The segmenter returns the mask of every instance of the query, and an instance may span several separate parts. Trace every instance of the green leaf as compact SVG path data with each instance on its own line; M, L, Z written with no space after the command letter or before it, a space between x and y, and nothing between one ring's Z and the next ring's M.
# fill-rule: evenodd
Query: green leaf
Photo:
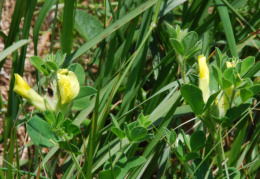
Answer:
M222 85L222 74L221 70L217 67L216 66L212 66L213 74L216 80L221 87Z
M80 64L76 63L74 64L73 64L70 66L69 66L68 70L72 71L73 72L74 72L77 77L80 84L80 86L84 85L85 79L85 72L83 68Z
M120 138L121 141L125 136L125 134L120 128L114 127L112 127L111 131L118 137Z
M43 6L41 8L38 16L33 29L33 35L34 49L35 55L37 54L38 40L39 33L43 23L47 14L51 9L54 4L55 4L56 0L45 0Z
M78 155L79 155L83 154L79 151L78 147L71 143L67 141L59 141L58 143L60 148L61 148L68 151Z
M228 68L224 71L222 80L222 84L223 84L222 88L225 89L229 88L230 86L234 84L234 79L235 81L234 74L237 69L235 67L231 67L229 68Z
M184 156L184 148L183 144L181 140L178 141L177 151L180 156Z
M233 122L235 120L249 108L251 104L247 103L243 103L245 104L241 104L238 106L233 107L227 110L226 115L229 119L230 122Z
M191 160L193 160L197 158L199 158L200 155L198 153L194 152L191 152L185 155L184 156L185 162L187 162Z
M248 88L253 94L253 96L259 93L260 91L260 84L256 84L256 85L251 86Z
M217 65L219 69L222 67L222 53L219 48L216 47L215 49L216 51L215 55L216 53L216 59Z
M190 150L191 152L191 149L189 141L183 129L181 129L182 137L183 135L184 142L189 152Z
M241 178L240 175L240 171L237 169L233 167L229 167L228 169L229 177L231 179L240 179ZM226 178L226 174L225 169L223 172L224 176L222 176Z
M55 117L52 111L46 110L48 111L44 111L44 115L47 122L48 122L51 126L53 122L54 125L56 119L55 118Z
M186 55L186 59L190 59L191 58L198 52L202 49L202 44L203 43L199 42L197 44L188 51Z
M33 116L26 124L26 125L28 132L28 133L35 145L43 147L51 147L55 144L49 141L51 140L56 143L57 141L55 135L51 129L50 125L39 117L37 116Z
M170 38L177 39L177 33L174 27L173 28L170 24L166 23L167 28L169 35Z
M147 129L143 127L136 127L131 130L130 131L130 141L135 141L142 138L146 136L147 132Z
M210 106L212 103L217 97L220 92L220 91L217 92L211 95L207 101L207 102L204 108L203 107L203 112L207 110Z
M58 68L55 62L51 61L46 61L47 66L51 69L55 71L59 70L58 69Z
M67 129L68 134L74 133L73 134L74 136L80 133L81 133L81 131L79 127L79 126L76 125L72 123L68 125L68 131Z
M203 147L206 141L206 136L204 132L202 131L196 131L191 135L190 140L190 145L193 152L195 152L200 149L201 149L202 145Z
M104 170L98 173L100 174L98 175L100 179L113 179L118 178L118 177L122 171L122 169L120 167L116 166L114 166L113 175L111 170Z
M193 164L194 171L198 166L198 168L194 175L197 179L207 178L208 179L213 179L213 175L211 169L210 171L209 165L204 161L203 163L203 160L198 158L194 160L192 166ZM208 177L207 175L208 172Z
M184 49L184 54L187 54L189 50L193 48L197 43L198 39L198 36L196 32L192 31L188 33L182 40L181 44L183 45Z
M37 56L32 56L34 57L30 57L30 61L35 68L41 73L46 76L50 75L49 74L44 63L42 59Z
M58 68L60 67L63 62L65 58L66 54L64 54L63 55L62 50L59 49L56 53L55 60L55 62Z
M101 22L95 17L82 10L77 9L76 11L75 20L75 28L82 37L87 41L92 38L94 37L102 31L103 29Z
M125 177L130 170L138 166L139 166L147 161L144 157L140 156L136 156L138 157L134 157L127 160L127 162L124 162L123 165L118 165L121 167L122 171L118 177L119 178L125 178Z
M252 97L253 95L253 94L249 89L243 88L245 89L241 89L240 92L240 96L243 102Z
M14 44L10 46L0 53L0 62L3 60L9 55L13 52L20 48L21 47L29 43L31 40L21 40L19 41Z
M95 88L90 87L86 86L81 86L80 89L79 93L75 99L74 100L73 106L73 110L81 110L87 108L90 104L90 97L95 94L97 93L95 92L97 92Z
M177 136L176 132L172 129L171 128L170 140L170 144L174 144L177 138Z
M59 128L62 123L64 119L64 116L62 112L60 111L57 116L56 121L55 128Z
M121 128L120 127L114 115L110 113L110 116L112 120L113 125L117 128Z
M171 38L170 41L175 50L181 55L184 55L184 51L185 53L183 45L176 39Z
M184 98L189 104L192 109L196 115L198 115L202 114L203 110L203 108L205 104L203 100L202 91L197 86L189 84L186 84L181 87L181 93Z
M231 127L233 124L234 123L230 122L228 117L224 116L221 118L216 117L212 115L212 116L216 123L217 123L223 126L224 127Z
M63 18L62 31L60 39L61 47L62 51L67 54L70 55L72 47L73 38L74 22L75 16L74 14L76 9L74 1L68 0L64 0Z
M84 44L72 54L66 58L62 66L65 67L72 61L74 60L83 54L91 48L100 42L108 36L124 25L131 20L136 17L143 12L151 7L159 1L157 0L148 0L137 7L133 10L126 14L124 16L117 20L112 24L96 36L88 41L88 42Z
M238 64L240 66L241 64L240 75L243 76L252 68L255 63L255 57L249 56L251 57L248 57Z

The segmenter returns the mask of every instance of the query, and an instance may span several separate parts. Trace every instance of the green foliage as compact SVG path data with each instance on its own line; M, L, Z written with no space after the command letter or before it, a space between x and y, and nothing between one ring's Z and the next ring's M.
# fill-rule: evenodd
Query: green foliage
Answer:
M50 125L48 125L48 123L44 121L39 117L37 116L33 116L26 124L26 128L27 126L28 133L35 145L39 146L48 147L52 147L57 142L57 138L51 129Z
M11 58L12 70L3 70L4 77L8 73L10 81L8 103L4 92L0 98L1 114L3 121L4 134L0 138L4 146L3 153L3 163L0 169L0 178L30 178L34 176L38 178L54 178L58 176L65 178L148 178L257 178L259 165L259 143L260 127L258 110L260 86L259 81L259 34L258 36L260 10L258 1L198 0L194 1L178 0L149 0L145 1L137 0L88 2L82 1L46 1L27 3L17 0L8 35L3 30L0 34L4 39L4 50L1 54L0 60L2 68L6 58ZM13 91L16 84L14 73L23 76L25 59L28 55L31 64L35 67L36 85L30 89L26 84L20 85L21 96ZM44 49L41 54L36 51L42 47L39 43L47 31L52 33L49 49ZM21 126L25 126L30 140L26 140L22 146L18 141L17 132ZM27 46L31 24L33 24L33 42L34 54L30 54ZM26 147L28 152L28 160L22 160L20 154ZM44 107L32 111L39 103ZM49 149L47 153L42 152L44 147ZM45 23L49 29L42 28Z

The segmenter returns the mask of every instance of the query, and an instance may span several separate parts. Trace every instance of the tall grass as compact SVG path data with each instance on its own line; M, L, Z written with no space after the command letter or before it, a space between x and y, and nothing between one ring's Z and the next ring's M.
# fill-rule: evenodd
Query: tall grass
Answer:
M14 10L8 35L0 34L5 40L5 49L0 54L0 68L2 69L7 57L12 59L8 101L0 101L2 112L4 134L0 137L3 148L3 161L0 168L0 178L109 178L164 178L179 177L202 178L206 177L225 178L258 178L260 162L259 153L259 135L260 127L258 107L259 101L259 72L260 68L259 57L259 26L260 2L252 0L198 0L194 1L182 0L153 0L85 1L59 1L47 0L39 2L35 1L17 0ZM79 78L81 90L83 85L95 87L95 92L84 99L86 106L79 110L75 110L67 116L80 131L72 137L63 138L66 144L53 141L53 147L42 146L28 140L22 147L17 144L17 131L22 126L31 126L28 119L37 115L45 120L47 114L36 110L29 112L25 104L29 104L27 100L23 100L13 91L15 83L14 73L23 75L28 43L32 40L34 44L34 55L36 56L42 26L49 13L55 14L49 29L52 33L51 48L46 51L56 54L55 58L65 59L59 68L67 68L76 73L83 69L85 73ZM219 66L222 74L226 69L220 68L219 61L235 57L245 59L249 56L255 57L255 63L241 77L251 85L256 85L254 89L256 93L251 92L245 84L241 93L250 96L243 104L250 103L245 112L232 121L232 125L225 126L223 122L218 125L213 136L210 127L201 119L202 113L197 113L193 105L180 89L186 85L198 86L199 76L197 58L201 53L208 57L210 72L210 88L216 89L224 93L214 72L215 66ZM194 32L187 45L194 43L200 47L188 60L186 55L180 55L186 48L184 40L178 39L174 31L170 27ZM47 93L43 90L51 81L51 75L41 75L41 70L51 64L45 59L44 64L36 67L37 84L33 87L42 96ZM117 137L120 130L127 135L136 120L144 122L137 132L129 135L137 138L145 130L148 137L141 141ZM204 144L195 150L192 141L201 141L194 136L200 133L206 136ZM27 147L29 159L24 161L19 160ZM149 125L145 127L143 116L149 116ZM33 36L30 40L29 32L33 27ZM234 105L240 105L241 101L234 101ZM1 13L3 1L1 1L0 11ZM74 66L78 62L82 67ZM32 17L37 17L35 23ZM181 60L186 61L180 65ZM195 107L200 105L197 101ZM76 13L82 13L79 17ZM51 125L53 132L55 127ZM45 135L43 130L41 136ZM61 55L66 53L66 57Z

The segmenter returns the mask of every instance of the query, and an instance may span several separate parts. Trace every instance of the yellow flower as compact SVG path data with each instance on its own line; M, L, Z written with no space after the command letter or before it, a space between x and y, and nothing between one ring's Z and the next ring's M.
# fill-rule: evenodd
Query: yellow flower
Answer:
M60 93L61 99L61 104L63 105L68 103L71 101L78 95L80 88L79 82L76 75L71 71L70 71L67 69L60 69L58 72L57 77L58 75L58 85Z
M45 109L45 104L43 98L32 89L30 87L19 74L15 73L15 82L14 91L18 94L32 103L35 107L41 111L44 111Z
M204 102L208 102L207 101L210 95L209 86L209 71L206 61L206 57L204 55L200 55L198 58L199 68L200 75L199 80L199 88L202 90L203 94L203 98Z

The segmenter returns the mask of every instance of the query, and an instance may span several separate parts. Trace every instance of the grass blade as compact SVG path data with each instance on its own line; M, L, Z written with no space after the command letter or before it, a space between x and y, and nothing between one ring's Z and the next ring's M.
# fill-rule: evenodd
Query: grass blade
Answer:
M228 41L229 50L230 50L232 56L237 57L238 57L238 53L236 49L236 43L234 35L233 30L229 16L228 11L226 6L224 6L223 2L220 0L215 0L215 1L219 15L223 24L223 26L227 41Z
M73 36L74 24L75 14L75 10L74 6L75 2L70 0L65 0L64 2L65 6L64 7L63 18L63 22L61 38L61 46L63 53L65 53L68 55L70 55L72 46Z

